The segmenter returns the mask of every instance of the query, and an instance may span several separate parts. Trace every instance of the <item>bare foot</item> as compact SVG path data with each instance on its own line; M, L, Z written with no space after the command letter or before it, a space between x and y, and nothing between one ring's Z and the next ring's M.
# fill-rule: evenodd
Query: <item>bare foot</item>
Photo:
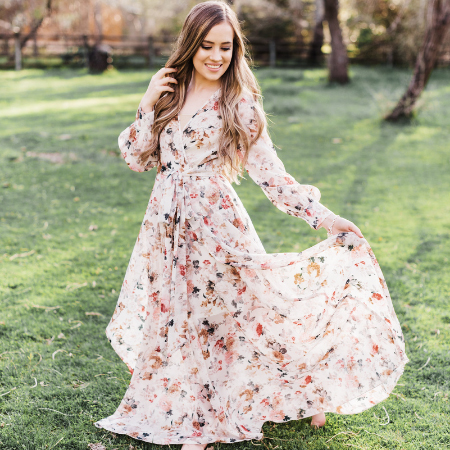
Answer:
M183 444L182 449L180 450L205 450L208 444Z
M320 427L324 426L325 422L326 422L325 413L322 412L322 413L317 414L312 416L311 426L319 428Z

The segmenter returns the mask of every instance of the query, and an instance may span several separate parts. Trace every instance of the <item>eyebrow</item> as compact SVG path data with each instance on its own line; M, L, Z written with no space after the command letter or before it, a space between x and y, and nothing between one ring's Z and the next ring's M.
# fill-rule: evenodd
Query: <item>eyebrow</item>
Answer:
M211 44L214 44L214 42L206 40L202 41L204 42L209 43ZM226 42L224 42L220 45L226 44L230 44L233 42L228 41Z

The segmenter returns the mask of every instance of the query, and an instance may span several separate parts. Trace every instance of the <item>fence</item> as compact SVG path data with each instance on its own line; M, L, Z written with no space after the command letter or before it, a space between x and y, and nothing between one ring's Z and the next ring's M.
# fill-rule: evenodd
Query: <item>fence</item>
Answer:
M83 67L88 65L88 52L96 44L100 43L109 47L112 55L111 63L117 68L154 68L163 66L168 57L171 53L175 40L174 36L165 35L156 37L150 36L139 37L133 36L100 36L76 34L39 34L29 41L20 49L20 34L0 34L0 69L8 69L15 68L19 70L23 67L49 67L68 66ZM251 56L257 66L302 66L311 64L311 45L297 42L294 38L290 39L278 40L248 37ZM377 47L376 52L372 52L372 57L349 53L350 61L367 64L380 63L391 65L395 64L392 48L387 43ZM441 52L438 65L443 66L450 66L450 49L447 45ZM324 64L326 55L320 55L315 64Z
M1 49L0 58L0 68L43 67L68 65L87 66L87 57L89 49L96 43L100 43L111 48L113 61L113 65L117 67L147 67L151 68L164 64L171 52L175 40L174 36L147 37L125 36L93 36L70 34L39 35L34 39L28 41L24 47L20 50L20 35L6 34L0 34ZM259 65L275 66L280 63L296 65L304 63L308 58L309 46L299 44L293 40L275 40L257 38L250 40L250 51L255 62Z

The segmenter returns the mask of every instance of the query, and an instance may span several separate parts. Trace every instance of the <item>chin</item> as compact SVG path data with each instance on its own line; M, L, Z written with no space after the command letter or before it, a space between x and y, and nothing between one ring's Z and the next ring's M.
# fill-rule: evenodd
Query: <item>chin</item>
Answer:
M220 73L212 74L204 74L204 76L205 78L213 80L214 79L220 78L223 74L223 72L218 72Z

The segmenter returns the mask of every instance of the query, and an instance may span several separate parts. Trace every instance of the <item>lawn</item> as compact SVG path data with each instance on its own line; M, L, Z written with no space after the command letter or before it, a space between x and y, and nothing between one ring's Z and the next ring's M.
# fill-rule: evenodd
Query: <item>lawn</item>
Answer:
M0 449L88 449L89 443L101 443L109 450L160 448L94 427L92 423L113 413L121 400L132 375L113 350L103 332L113 312L154 181L155 171L139 174L128 169L117 148L117 135L134 120L135 111L153 73L142 71L112 71L103 75L89 75L83 70L25 70L21 72L0 72L0 262L1 266L0 291ZM450 365L450 253L450 172L449 168L450 74L448 68L435 71L419 104L417 116L407 124L385 124L381 119L405 89L411 71L382 68L352 67L352 83L343 87L326 84L326 70L259 69L255 72L263 90L265 111L270 114L270 134L289 173L302 183L316 185L322 192L322 204L359 225L373 249L385 276L405 335L409 364L390 398L359 415L328 414L326 427L314 431L306 420L264 425L264 441L214 445L216 450L229 448L304 449L450 449L449 399ZM314 231L303 221L278 211L249 178L236 187L268 252L302 251L327 237L324 230Z

